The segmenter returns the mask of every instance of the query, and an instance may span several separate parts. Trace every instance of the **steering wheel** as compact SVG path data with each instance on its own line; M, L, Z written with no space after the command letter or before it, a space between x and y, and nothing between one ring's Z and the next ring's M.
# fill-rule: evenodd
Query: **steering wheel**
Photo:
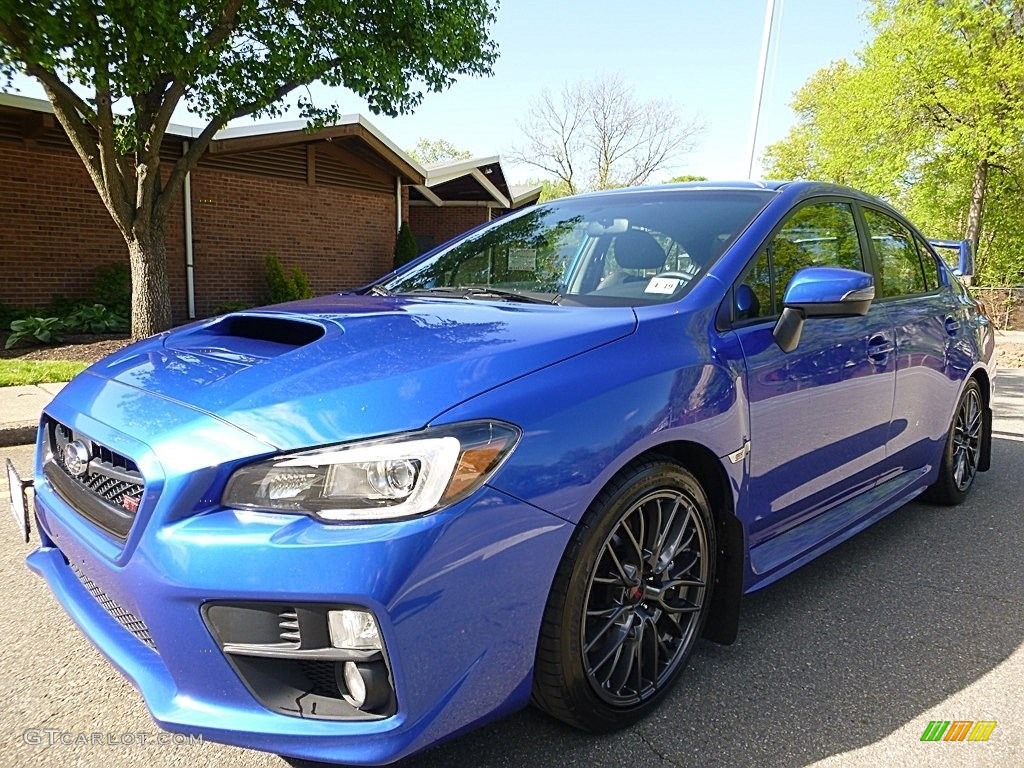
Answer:
M667 271L658 273L651 279L666 278L672 278L680 280L687 283L693 279L692 276L680 271Z

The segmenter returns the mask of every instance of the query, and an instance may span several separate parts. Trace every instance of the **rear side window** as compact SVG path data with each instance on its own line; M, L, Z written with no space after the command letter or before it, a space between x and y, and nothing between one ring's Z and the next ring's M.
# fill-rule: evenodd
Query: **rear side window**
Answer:
M836 202L807 205L799 209L788 218L751 265L736 287L734 318L740 321L780 314L786 286L798 270L812 266L833 266L856 270L864 270L864 262L852 209L849 204Z
M909 230L893 218L877 210L865 208L864 214L877 263L878 277L876 291L880 298L894 297L924 293L937 285L937 280L933 270L931 287L926 277L920 253Z
M940 266L938 258L925 242L915 235L915 239L921 258L923 268L925 275L926 286L928 290L934 290L943 284L940 275Z

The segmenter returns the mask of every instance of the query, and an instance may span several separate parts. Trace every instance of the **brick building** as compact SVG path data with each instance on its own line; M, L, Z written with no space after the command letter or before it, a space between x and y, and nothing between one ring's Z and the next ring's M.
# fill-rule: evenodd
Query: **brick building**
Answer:
M541 193L540 185L515 187L508 185L499 157L486 157L425 166L425 182L411 187L409 193L409 225L422 252L442 243L467 230L517 209L536 204Z
M258 303L263 283L265 257L275 253L287 269L300 264L317 294L359 286L390 270L397 228L408 213L408 187L426 183L426 172L361 116L351 116L326 129L306 133L301 124L285 123L230 129L218 133L171 214L166 233L172 310L175 321L207 316L229 303ZM127 262L127 248L47 102L0 93L0 303L12 307L43 306L55 296L87 297L98 266ZM199 131L172 125L161 152L171 161Z

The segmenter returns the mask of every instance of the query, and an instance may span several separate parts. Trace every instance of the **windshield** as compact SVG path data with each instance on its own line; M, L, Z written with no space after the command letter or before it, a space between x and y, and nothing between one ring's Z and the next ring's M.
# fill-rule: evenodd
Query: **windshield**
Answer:
M588 304L636 305L677 299L691 288L774 194L767 190L732 190L682 189L607 195L550 202L509 216L406 269L381 286L391 293L425 293Z

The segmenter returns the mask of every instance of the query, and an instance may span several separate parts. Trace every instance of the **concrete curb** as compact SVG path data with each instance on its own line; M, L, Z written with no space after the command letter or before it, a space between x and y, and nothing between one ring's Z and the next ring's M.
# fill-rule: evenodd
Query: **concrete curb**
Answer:
M25 424L12 425L8 424L0 427L0 447L8 447L32 444L36 443L36 438L38 423L27 423Z
M34 443L41 413L51 400L65 385L61 383L43 384L0 387L0 447L9 447Z

